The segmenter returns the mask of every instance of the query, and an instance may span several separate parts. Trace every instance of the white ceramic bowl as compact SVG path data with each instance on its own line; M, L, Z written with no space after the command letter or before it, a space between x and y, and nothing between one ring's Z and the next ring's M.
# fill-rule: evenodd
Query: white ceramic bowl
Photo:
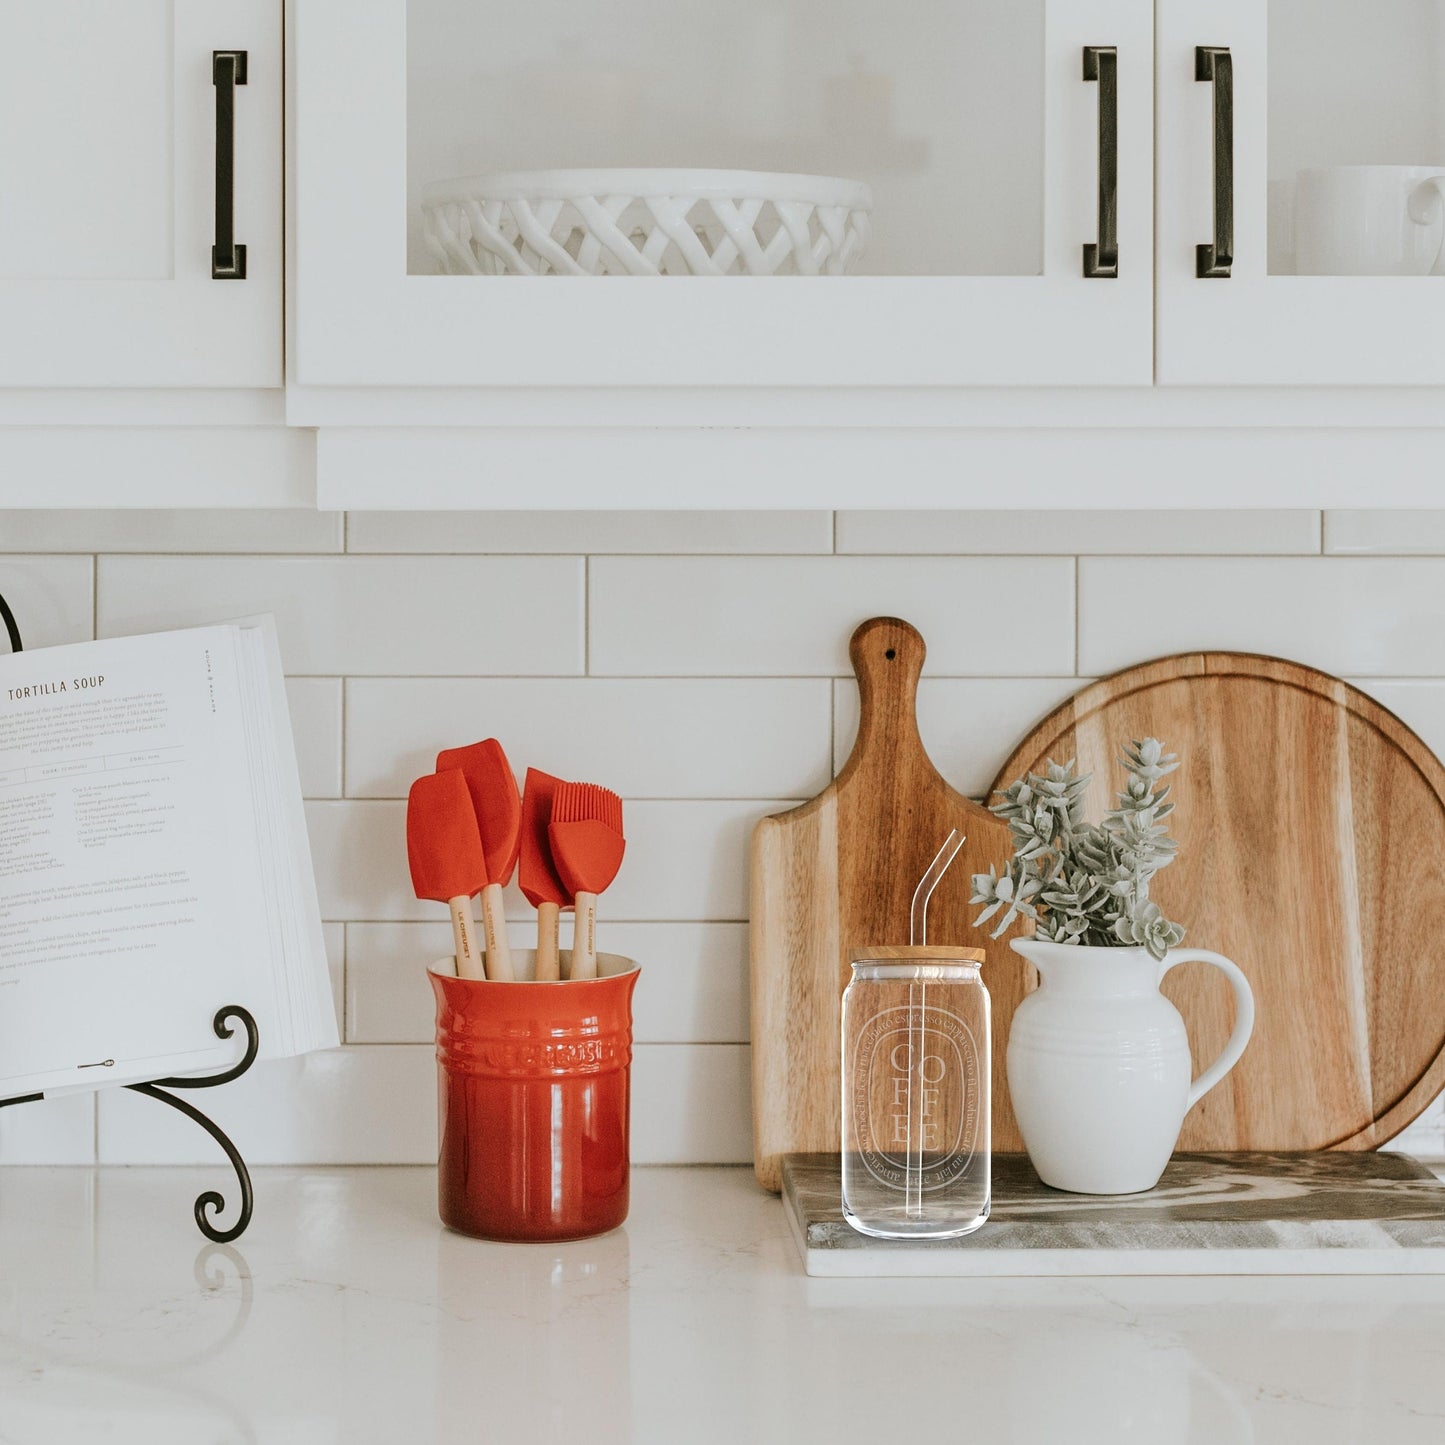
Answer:
M429 243L445 274L489 275L842 275L856 263L867 241L873 196L865 183L826 177L740 171L673 169L592 169L504 173L448 180L428 188L423 204Z

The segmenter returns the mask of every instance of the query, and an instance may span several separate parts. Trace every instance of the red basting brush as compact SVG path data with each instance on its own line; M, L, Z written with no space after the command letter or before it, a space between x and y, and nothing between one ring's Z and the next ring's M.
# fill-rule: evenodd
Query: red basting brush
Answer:
M523 796L519 882L521 890L538 911L538 927L535 978L539 982L559 979L559 910L572 904L572 896L556 871L548 835L555 791L561 780L530 767L526 772Z
M499 741L488 739L466 747L443 750L437 757L437 771L460 769L471 798L486 865L481 895L486 951L486 972L489 979L511 981L514 975L506 933L503 888L511 878L519 856L521 805L514 775Z
M576 916L569 978L596 978L597 967L595 929L597 895L613 882L623 857L625 842L622 830L622 802L618 795L597 785L582 783L560 783L555 790L548 834L553 859L561 879L574 896Z
M476 946L470 896L486 882L486 865L470 794L460 770L451 769L418 778L410 788L407 811L407 849L415 896L447 903L451 909L458 977L481 980L485 975Z

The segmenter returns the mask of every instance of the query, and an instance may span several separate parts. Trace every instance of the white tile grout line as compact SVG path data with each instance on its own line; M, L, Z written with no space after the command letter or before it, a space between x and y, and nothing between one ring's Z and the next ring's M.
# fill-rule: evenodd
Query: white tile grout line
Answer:
M694 796L670 795L641 795L628 792L623 795L623 802L630 804L680 803L693 804L748 804L771 807L777 805L787 808L796 807L809 800L803 798L773 797L760 798L753 795L738 795L730 796L716 795ZM405 795L389 794L334 798L303 798L303 802L324 805L387 803L405 803Z
M660 918L630 918L609 916L606 921L609 925L677 927L682 926L747 926L750 920L746 917ZM335 918L323 917L323 923L375 927L437 927L436 920L416 917L370 918ZM535 922L535 915L508 916L508 924L524 925ZM447 927L446 918L441 918L440 927Z
M694 1040L690 1039L638 1039L634 1024L633 1048L682 1048L693 1049L724 1048L729 1049L750 1048L751 1039ZM435 1047L434 1042L429 1039L408 1038L404 1039L381 1039L352 1042L348 1040L342 1047L349 1050L366 1050L384 1048L431 1049Z
M342 1042L347 1044L350 1025L349 1013L348 960L349 947L346 922L341 920L342 943L341 976L342 989L340 1031ZM341 799L333 801L347 801L348 775L349 771L346 739L347 681L342 677L340 693L340 751L341 773ZM307 800L303 798L303 809ZM308 838L308 852L311 847Z
M345 676L341 677L339 727L340 727L339 748L341 771L341 800L348 799L349 773L346 740L346 727L348 680Z
M591 676L591 637L590 633L591 613L591 568L592 558L590 554L583 557L582 619L583 631L583 676Z
M822 548L809 551L720 551L584 552L577 548L554 551L532 549L455 551L341 551L161 549L100 551L77 547L9 548L0 545L0 554L16 557L106 557L115 560L286 560L303 561L471 559L475 560L589 558L624 561L753 562L826 560L911 562L924 559L961 561L974 560L1025 562L1062 561L1083 557L1130 561L1231 560L1283 561L1324 557L1341 560L1445 560L1445 547L1432 551L1369 549L1323 553L1318 536L1311 550L1261 550L1249 548L1208 551L1135 550L1129 551L1090 550L1080 552L975 550L834 552Z

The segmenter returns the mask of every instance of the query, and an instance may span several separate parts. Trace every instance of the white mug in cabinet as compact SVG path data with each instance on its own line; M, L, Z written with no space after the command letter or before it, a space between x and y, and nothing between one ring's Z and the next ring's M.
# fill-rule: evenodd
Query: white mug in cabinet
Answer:
M1445 274L1445 166L1340 166L1299 172L1294 215L1297 272L1303 275L1412 275Z

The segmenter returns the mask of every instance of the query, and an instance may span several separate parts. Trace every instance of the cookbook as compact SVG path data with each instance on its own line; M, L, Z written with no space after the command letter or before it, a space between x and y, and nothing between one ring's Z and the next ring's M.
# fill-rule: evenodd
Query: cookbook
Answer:
M238 1057L238 1038L217 1039L211 1021L221 1006L239 1003L257 1018L261 1058L295 1055L339 1043L274 623L266 616L226 624L0 655L0 1099L53 1094L224 1068Z

